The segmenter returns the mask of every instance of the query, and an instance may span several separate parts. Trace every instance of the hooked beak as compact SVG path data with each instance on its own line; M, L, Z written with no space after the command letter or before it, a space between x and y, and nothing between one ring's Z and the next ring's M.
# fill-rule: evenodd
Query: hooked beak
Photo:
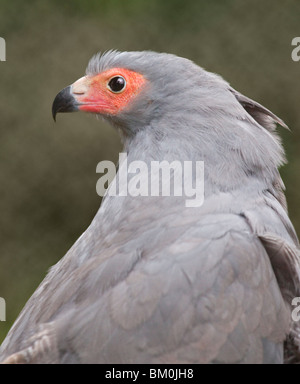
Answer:
M56 120L57 113L62 112L73 112L81 110L85 110L93 112L98 112L92 109L95 104L95 100L89 99L90 83L90 79L86 76L79 79L69 86L60 91L55 98L52 107L52 111L53 119ZM92 107L84 109L85 105Z
M59 92L56 96L53 103L52 108L52 115L55 122L57 113L62 112L71 112L78 111L78 103L74 97L72 93L71 86L68 86Z

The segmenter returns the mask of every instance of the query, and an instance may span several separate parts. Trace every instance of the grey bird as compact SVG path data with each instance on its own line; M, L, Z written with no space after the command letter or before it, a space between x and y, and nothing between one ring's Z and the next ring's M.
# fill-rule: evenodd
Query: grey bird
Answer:
M149 168L153 162L204 161L204 200L199 207L187 207L184 194L138 196L106 193L100 208L90 226L60 261L53 267L27 303L1 346L0 360L5 363L277 363L299 363L299 325L292 317L292 299L299 296L299 241L288 216L283 183L277 168L285 162L284 150L275 131L276 124L286 127L284 122L263 106L238 92L219 76L206 71L189 60L165 53L108 51L94 56L89 62L85 76L60 92L53 102L53 118L59 112L84 111L100 115L120 131L128 164L142 160ZM174 181L175 172L170 172L169 181ZM128 182L136 175L128 172ZM118 188L124 188L120 180Z

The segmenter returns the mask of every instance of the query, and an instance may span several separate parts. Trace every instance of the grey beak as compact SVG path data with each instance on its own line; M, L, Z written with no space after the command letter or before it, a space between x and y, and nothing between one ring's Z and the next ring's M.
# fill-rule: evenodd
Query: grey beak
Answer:
M56 96L53 103L52 108L52 115L55 122L57 113L62 112L73 112L78 111L78 104L73 96L71 92L71 86L68 86L59 92Z

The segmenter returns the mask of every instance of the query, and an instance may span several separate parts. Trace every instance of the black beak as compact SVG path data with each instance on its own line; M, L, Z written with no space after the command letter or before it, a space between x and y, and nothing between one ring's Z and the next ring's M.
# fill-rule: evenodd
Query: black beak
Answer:
M71 86L68 86L59 92L56 96L53 103L52 108L52 115L55 122L56 120L56 114L59 112L71 112L78 111L78 104L73 96L71 92Z

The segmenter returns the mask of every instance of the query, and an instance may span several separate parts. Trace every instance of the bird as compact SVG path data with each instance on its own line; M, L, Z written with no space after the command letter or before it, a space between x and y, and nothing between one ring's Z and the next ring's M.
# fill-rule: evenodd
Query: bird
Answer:
M57 113L83 111L99 116L119 131L128 165L138 160L149 166L154 162L203 162L204 199L198 206L186 206L186 196L174 193L150 195L110 194L108 189L91 224L61 260L51 268L45 278L28 301L3 342L0 351L0 361L4 364L86 364L130 364L135 363L170 364L278 364L299 362L299 326L292 316L292 299L299 296L300 257L298 238L288 214L283 182L278 169L286 162L284 150L276 129L278 125L287 128L286 124L268 109L234 89L221 76L207 71L192 61L172 54L149 51L133 52L111 50L94 55L89 61L85 75L58 93L53 102L52 113L55 120ZM127 172L129 183L136 174ZM121 162L118 166L118 175L124 167ZM174 172L170 172L169 181L174 181ZM197 175L192 173L192 182L197 182ZM124 187L120 178L119 189Z

